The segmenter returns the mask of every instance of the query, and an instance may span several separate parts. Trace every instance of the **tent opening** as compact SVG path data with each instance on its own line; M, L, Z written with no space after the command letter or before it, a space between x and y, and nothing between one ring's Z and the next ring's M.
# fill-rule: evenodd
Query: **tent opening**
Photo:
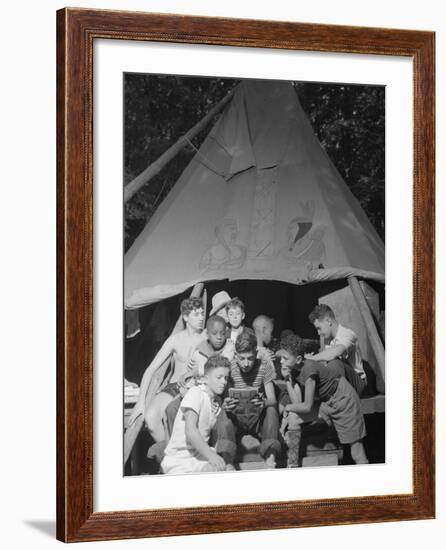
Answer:
M346 280L331 281L304 285L298 285L277 281L255 280L215 280L204 283L207 294L207 317L210 311L212 296L223 289L232 297L239 297L245 305L246 316L244 322L244 326L251 327L256 316L264 314L274 319L274 336L278 338L283 330L289 329L305 338L318 338L314 328L308 319L309 312L319 303L327 303L334 311L340 321L357 332L363 356L375 373L378 369L359 313L352 297ZM172 330L178 318L181 301L189 296L192 289L188 289L183 293L139 309L140 332L135 336L125 341L124 374L126 379L139 385L145 370ZM378 331L383 339L384 334L383 317L385 306L384 285L377 283L367 283L368 297Z

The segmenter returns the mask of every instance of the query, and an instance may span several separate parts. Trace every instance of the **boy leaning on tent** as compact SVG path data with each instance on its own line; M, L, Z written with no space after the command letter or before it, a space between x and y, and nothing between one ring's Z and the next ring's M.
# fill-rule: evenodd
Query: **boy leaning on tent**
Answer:
M183 392L190 380L190 373L189 364L193 353L198 345L205 339L206 335L203 330L204 324L204 311L202 299L192 297L181 301L181 313L185 326L183 330L170 336L165 342L143 375L138 399L129 418L129 424L133 423L142 413L150 433L155 442L162 442L165 436L163 424L163 416L167 406L175 397ZM169 384L156 394L150 403L146 403L146 396L152 379L158 369L170 358L173 358L173 368Z

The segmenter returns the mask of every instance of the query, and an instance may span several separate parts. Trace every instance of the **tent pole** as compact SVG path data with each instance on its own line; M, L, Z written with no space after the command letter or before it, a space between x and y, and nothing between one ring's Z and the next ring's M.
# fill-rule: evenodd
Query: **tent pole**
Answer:
M133 424L126 429L124 436L124 464L126 464L141 429L144 423L144 416L142 415L137 418ZM153 377L148 388L145 399L145 408L152 399L161 386L170 363L170 357L162 364ZM204 287L204 283L197 283L194 287L189 297L199 297L202 293ZM172 331L171 335L181 331L183 327L182 315L180 314L178 319Z
M206 116L189 130L185 135L181 137L166 151L155 161L151 164L130 182L124 187L124 204L143 186L147 183L163 169L165 165L179 153L209 122L232 98L234 91L230 91L223 99L212 108Z
M348 282L357 306L367 330L369 339L377 361L381 373L383 384L385 380L385 353L384 348L376 327L370 308L363 291L356 277L353 276L348 278Z

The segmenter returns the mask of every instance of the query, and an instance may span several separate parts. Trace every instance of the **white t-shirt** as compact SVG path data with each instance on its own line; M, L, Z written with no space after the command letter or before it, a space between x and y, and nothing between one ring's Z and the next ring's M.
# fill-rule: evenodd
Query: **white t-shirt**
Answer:
M195 457L200 459L204 459L198 452L189 445L186 439L185 412L188 408L194 411L198 414L198 429L205 442L208 443L211 431L215 424L220 408L216 402L212 402L210 397L205 388L201 386L195 386L188 390L181 403L180 409L175 419L171 437L165 451L165 456L175 456L179 458L186 458Z
M345 346L346 350L340 357L342 359L348 362L361 377L361 378L365 378L365 374L362 359L357 340L357 336L354 331L339 324L336 335L329 343L328 347L339 345Z

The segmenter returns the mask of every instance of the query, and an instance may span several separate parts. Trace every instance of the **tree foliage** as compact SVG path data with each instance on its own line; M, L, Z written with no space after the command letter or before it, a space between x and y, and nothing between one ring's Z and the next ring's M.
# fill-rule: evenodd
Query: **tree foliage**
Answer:
M303 108L309 117L318 138L338 170L362 206L380 236L384 237L384 88L377 86L341 85L294 82L295 88ZM180 138L234 87L239 81L231 79L156 75L130 73L125 75L124 84L124 184L128 183ZM136 193L125 206L125 250L129 248L181 174L195 153L219 115L193 140L193 145L184 149L146 186Z

